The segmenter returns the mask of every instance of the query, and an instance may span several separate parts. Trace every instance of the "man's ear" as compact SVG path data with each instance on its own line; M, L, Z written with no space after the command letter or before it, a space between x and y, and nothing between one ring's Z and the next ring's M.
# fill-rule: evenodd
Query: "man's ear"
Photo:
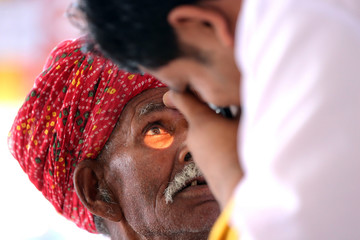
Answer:
M74 177L74 184L76 192L79 198L86 208L92 213L103 218L114 222L118 222L123 219L123 215L122 210L119 204L115 199L112 193L107 185L103 179L103 168L99 166L97 161L88 159L83 161L78 164L75 170Z
M229 47L233 48L234 44L234 37L227 20L224 15L217 11L211 8L206 8L198 6L190 5L182 5L177 7L170 11L168 15L168 21L175 31L180 39L185 39L196 41L197 39L196 33L202 34L202 30L206 28L210 28L214 36L219 42L219 43L225 47ZM189 32L189 27L192 27L194 31ZM187 42L195 47L198 44L194 44ZM186 34L191 34L192 36L187 37ZM201 42L203 40L200 38Z

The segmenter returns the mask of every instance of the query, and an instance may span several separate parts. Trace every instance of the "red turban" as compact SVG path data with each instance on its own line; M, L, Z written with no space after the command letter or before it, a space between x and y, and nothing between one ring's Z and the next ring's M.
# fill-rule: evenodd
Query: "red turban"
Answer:
M72 41L64 41L52 52L42 74L36 80L34 86L20 109L9 134L8 143L11 151L31 181L53 205L58 212L75 223L80 227L90 232L96 232L92 214L81 203L74 189L73 179L74 169L79 162L85 159L96 159L112 132L126 103L135 96L148 89L164 86L152 76L128 73L120 70L108 59L92 53L83 54L82 49L85 39L79 39Z

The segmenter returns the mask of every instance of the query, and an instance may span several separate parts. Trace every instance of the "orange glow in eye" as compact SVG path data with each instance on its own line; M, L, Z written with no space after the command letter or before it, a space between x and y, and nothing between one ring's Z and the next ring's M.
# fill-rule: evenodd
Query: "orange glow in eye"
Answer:
M164 149L170 146L173 142L174 138L167 132L163 129L158 127L155 127L147 131L144 139L144 143L148 146L155 149Z

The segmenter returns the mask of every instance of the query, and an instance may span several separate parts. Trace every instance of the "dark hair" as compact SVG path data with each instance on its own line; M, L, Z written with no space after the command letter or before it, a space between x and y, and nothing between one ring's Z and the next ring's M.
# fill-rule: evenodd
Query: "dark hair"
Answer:
M97 232L105 236L110 237L109 231L107 227L104 222L104 219L96 215L93 215L94 221L96 228Z
M97 230L99 233L109 237L110 235L108 227L107 227L103 218L99 216L95 215L93 215L95 226ZM113 202L111 194L108 189L98 187L98 190L100 194L102 201L112 204ZM109 207L108 211L110 212L112 211L111 207ZM107 153L107 150L106 151Z
M173 29L167 21L167 16L172 9L180 5L190 4L194 5L201 0L159 0L155 1L143 0L111 0L107 1L91 0L81 0L79 6L87 22L87 27L93 42L99 45L104 54L115 62L122 68L134 72L138 71L138 65L142 65L151 69L155 69L182 55L183 54L178 44L176 35Z

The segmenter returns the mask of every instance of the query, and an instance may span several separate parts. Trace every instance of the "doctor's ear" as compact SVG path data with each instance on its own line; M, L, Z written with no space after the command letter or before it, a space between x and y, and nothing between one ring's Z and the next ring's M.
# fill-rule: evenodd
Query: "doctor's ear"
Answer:
M234 38L227 21L225 17L219 12L214 10L214 9L191 5L183 5L173 9L168 16L168 21L175 31L178 37L178 38L182 39L186 38L194 41L201 40L201 35L205 30L208 34L210 28L210 35L215 39L222 45L226 47L234 47ZM191 43L187 42L190 44L196 46L196 44ZM185 35L191 35L190 38Z
M112 192L109 189L109 188L103 180L103 169L96 160L87 159L83 161L78 164L75 170L74 177L74 183L76 192L80 200L89 211L95 215L114 222L118 222L123 219L123 215L122 210L119 204L115 199Z

